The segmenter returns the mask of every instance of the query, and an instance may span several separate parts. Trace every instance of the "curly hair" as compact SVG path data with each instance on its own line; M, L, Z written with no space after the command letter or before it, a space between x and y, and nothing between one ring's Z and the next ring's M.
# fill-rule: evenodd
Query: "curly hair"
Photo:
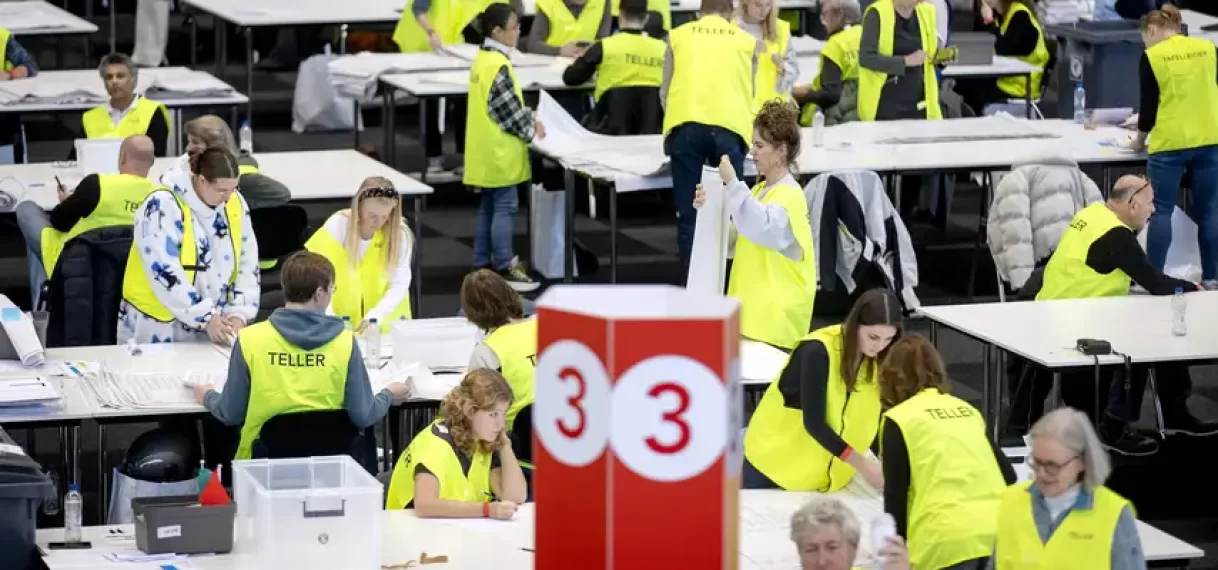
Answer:
M441 402L439 414L446 422L456 447L466 454L472 456L475 452L498 451L502 446L502 440L490 443L479 440L473 431L472 416L479 411L489 410L501 403L510 404L514 398L512 390L505 379L499 372L489 369L475 369L467 373L459 385L448 394Z
M774 146L784 145L786 149L785 163L789 166L793 166L800 154L801 134L799 123L799 111L794 103L772 100L764 103L754 120L753 127L763 140Z
M498 273L487 269L480 269L465 275L460 290L460 302L467 319L481 330L489 331L507 324L514 319L522 319L524 315L522 298Z
M881 401L888 407L894 407L907 400L925 389L934 388L945 394L950 393L950 385L945 366L939 353L929 341L920 335L911 335L898 340L891 345L881 367L879 378Z

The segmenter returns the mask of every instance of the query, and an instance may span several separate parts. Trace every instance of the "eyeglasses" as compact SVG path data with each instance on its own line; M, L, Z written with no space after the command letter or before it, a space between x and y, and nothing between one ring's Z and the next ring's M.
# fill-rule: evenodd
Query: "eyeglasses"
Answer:
M1028 457L1026 462L1030 470L1035 473L1038 470L1042 471L1047 475L1053 477L1057 476L1061 470L1076 460L1081 458L1077 455L1062 463L1058 463L1049 461L1038 460L1033 457Z
M374 197L387 198L398 198L398 193L395 188L389 187L369 187L361 190L361 194L365 197L376 198Z
M1150 187L1152 183L1143 175L1137 175L1137 177L1143 181L1143 184L1130 194L1128 199L1128 203L1132 205L1135 197L1142 191Z

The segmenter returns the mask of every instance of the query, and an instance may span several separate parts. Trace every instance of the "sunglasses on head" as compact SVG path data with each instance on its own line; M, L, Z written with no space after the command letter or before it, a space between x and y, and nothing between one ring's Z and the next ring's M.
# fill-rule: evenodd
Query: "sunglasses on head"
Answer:
M398 196L396 189L389 187L370 187L362 190L361 193L366 197L397 198Z

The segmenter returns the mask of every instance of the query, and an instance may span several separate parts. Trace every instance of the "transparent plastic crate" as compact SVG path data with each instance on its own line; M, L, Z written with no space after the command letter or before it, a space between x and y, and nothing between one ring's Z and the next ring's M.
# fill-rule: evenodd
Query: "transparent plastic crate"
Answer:
M382 561L382 484L348 456L334 456L297 459L267 459L235 461L233 465L233 491L237 508L236 529L236 552L256 555L262 568L288 568L340 570L380 570Z

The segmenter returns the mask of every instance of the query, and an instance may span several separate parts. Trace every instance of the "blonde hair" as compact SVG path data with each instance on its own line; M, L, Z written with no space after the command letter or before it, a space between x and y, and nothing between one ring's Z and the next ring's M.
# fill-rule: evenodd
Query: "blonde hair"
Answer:
M364 200L373 198L393 200L393 207L386 223L379 231L385 231L387 246L384 250L384 265L386 273L391 274L395 271L402 248L413 244L412 233L403 216L401 198L395 192L393 197L368 194L367 189L394 189L392 182L382 176L374 176L364 179L353 198L349 208L338 213L346 216L349 221L347 231L343 241L344 247L349 254L348 258L351 270L358 266L357 256L350 254L358 251L361 240L358 229L360 222L360 206Z
M777 21L778 11L777 0L770 0L770 8L768 14L763 18L759 24L762 31L762 35L765 41L777 41L778 27ZM746 9L746 5L750 0L739 0L735 8L734 15L735 19L743 22Z
M514 398L512 390L500 372L489 369L474 369L467 373L459 385L448 393L441 402L439 414L446 422L451 436L456 447L467 455L472 455L476 452L498 451L502 446L500 441L490 443L479 440L473 432L471 423L473 415L478 412L494 408L497 404L504 403L510 405Z
M235 156L239 155L236 141L230 128L223 119L215 115L203 115L185 123L184 129L188 135L200 140L208 148L222 148Z
M1160 9L1154 10L1144 15L1141 20L1140 27L1142 31L1146 31L1149 27L1154 27L1169 31L1180 32L1182 28L1183 18L1181 13L1177 7L1170 3L1163 5Z
M1067 407L1062 407L1049 412L1043 416L1034 424L1029 433L1030 439L1049 438L1055 440L1071 453L1079 457L1084 466L1082 482L1086 488L1095 488L1103 485L1111 471L1109 457L1103 448L1087 415L1079 410Z

